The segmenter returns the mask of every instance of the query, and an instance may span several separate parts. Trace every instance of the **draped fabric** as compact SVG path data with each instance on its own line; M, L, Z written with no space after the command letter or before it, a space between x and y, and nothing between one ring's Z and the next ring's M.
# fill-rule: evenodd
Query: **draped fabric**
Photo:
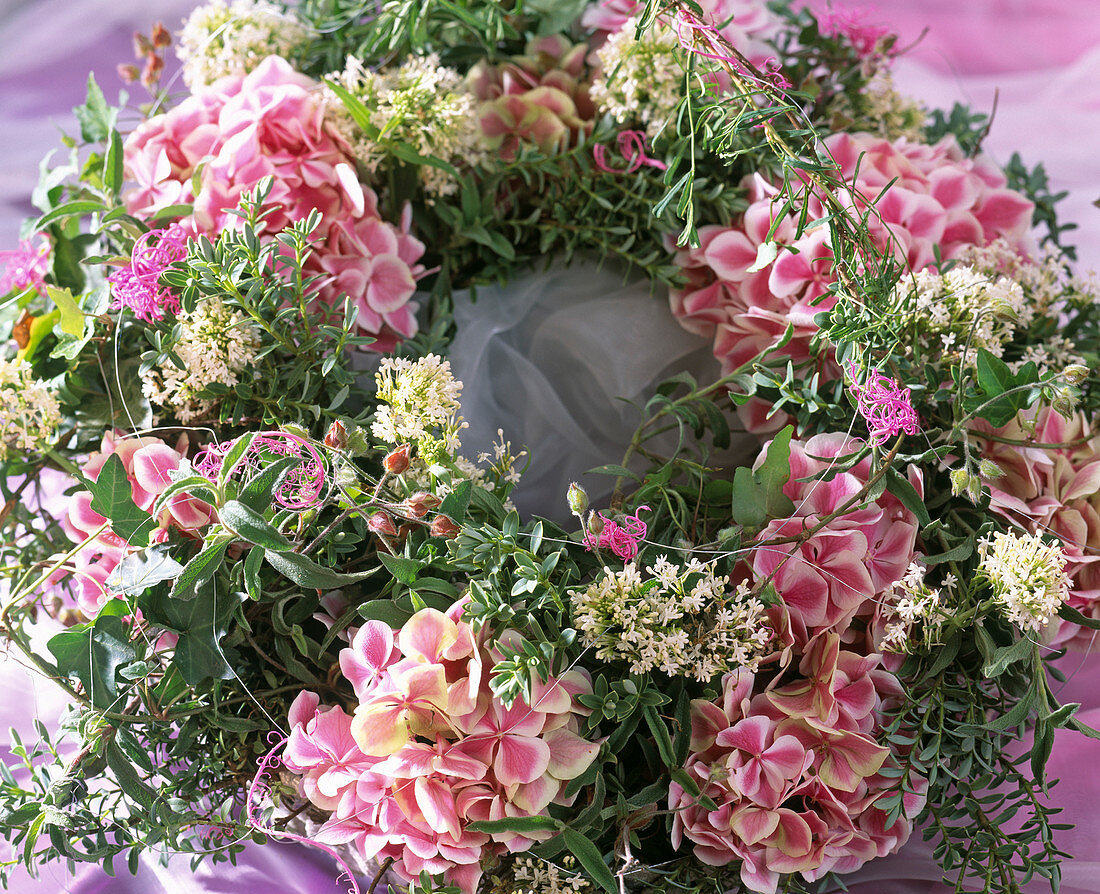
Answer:
M470 458L489 447L499 426L514 445L530 449L535 463L516 499L522 509L560 517L565 486L593 465L618 462L639 416L622 398L642 401L664 374L689 365L701 376L714 369L705 349L672 322L662 298L648 296L648 283L625 284L614 272L580 268L524 276L503 289L481 289L477 302L459 300L454 363L466 385L464 407L471 426L463 438ZM869 20L891 24L909 44L928 26L928 34L896 68L897 88L934 106L949 106L956 98L988 111L997 95L996 119L984 147L1002 164L1017 150L1028 164L1044 162L1054 191L1071 189L1061 213L1081 226L1071 238L1081 246L1081 270L1100 266L1100 212L1091 204L1100 194L1100 20L1093 0L878 0ZM76 130L69 108L83 100L86 73L93 69L110 100L120 86L114 65L131 60L130 35L160 18L172 29L193 4L175 0L0 0L0 247L13 247L22 218L34 212L27 200L42 154L57 145L58 128ZM137 877L109 877L96 867L79 867L72 876L63 865L48 866L38 881L18 874L10 889L20 894L211 894L261 889L267 894L343 892L334 863L323 854L296 845L248 846L236 865L204 863L193 875L185 858L161 867L151 856L143 860ZM1049 775L1063 779L1052 800L1066 811L1057 819L1078 825L1057 840L1075 858L1064 865L1062 892L1100 894L1100 743L1061 731L1056 738ZM850 890L859 894L941 894L946 891L928 845L915 836L900 855L874 861L852 878ZM29 740L34 716L53 726L66 705L60 692L9 657L0 661L1 730L13 725ZM1080 719L1100 727L1100 659L1070 655L1062 663L1071 678L1060 698L1083 703Z

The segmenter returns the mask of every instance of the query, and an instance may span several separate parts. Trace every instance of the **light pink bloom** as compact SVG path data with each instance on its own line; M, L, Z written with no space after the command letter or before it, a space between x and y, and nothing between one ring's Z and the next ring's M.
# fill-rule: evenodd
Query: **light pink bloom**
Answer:
M22 240L17 249L0 251L0 261L4 266L3 272L0 276L0 296L32 288L39 292L45 292L44 278L48 269L49 244L43 236L36 248L31 239Z
M796 218L790 214L778 219L777 188L758 175L745 180L750 208L729 227L713 225L700 228L698 248L671 248L688 284L669 293L672 310L685 328L713 340L713 351L727 373L777 342L791 325L793 336L783 351L808 377L816 373L827 379L838 378L842 372L828 357L811 355L810 343L818 328L814 316L835 306L836 294L830 291L836 280L827 226L806 230L796 239ZM1006 188L1006 177L986 158L967 159L951 136L929 146L899 139L892 142L869 134L837 133L824 142L850 187L837 196L844 205L866 218L872 238L915 271L934 263L937 246L943 258L954 258L969 245L986 245L1001 237L1023 254L1033 246L1028 234L1033 206L1021 195ZM781 415L765 421L761 406L752 402L741 411L742 419L753 432L776 430L784 423ZM769 234L779 251L774 260L754 268ZM823 219L827 212L819 196L808 197L809 220Z
M316 209L323 218L316 236L323 238L310 259L308 272L325 274L317 289L318 302L338 312L346 293L361 312L356 323L363 331L380 337L378 349L386 349L417 330L409 302L423 267L417 263L425 247L408 234L408 221L399 229L381 220L375 194L357 181L350 148L326 127L319 86L274 55L246 75L225 77L183 101L180 105L141 124L125 141L126 175L138 185L126 195L129 210L146 216L175 203L194 202L194 213L188 225L211 237L238 223L232 213L244 192L252 189L265 177L273 178L262 232L272 235Z

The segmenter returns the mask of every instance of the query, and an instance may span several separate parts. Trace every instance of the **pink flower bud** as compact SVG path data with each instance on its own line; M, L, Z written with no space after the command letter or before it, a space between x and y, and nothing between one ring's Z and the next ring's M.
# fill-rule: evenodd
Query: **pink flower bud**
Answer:
M434 537L441 537L449 539L456 537L459 534L461 529L447 515L439 514L433 520L430 527L430 535Z
M348 443L348 435L346 427L338 420L331 424L324 438L324 444L333 449L345 449Z
M386 471L391 474L401 474L407 470L410 464L410 445L406 444L398 447L391 451L384 459L383 464Z
M147 55L153 51L153 45L150 39L144 34L140 32L134 32L133 37L133 46L135 59L144 59Z
M404 506L408 515L414 518L422 518L428 511L437 507L441 504L441 500L433 494L421 491L413 494L404 501Z
M136 65L132 64L119 64L117 67L117 72L120 79L125 83L134 83L140 78L140 71Z
M159 22L153 25L152 36L152 43L155 48L162 49L166 48L171 45L171 37L170 33L163 23Z
M391 537L396 536L397 530L392 518L386 513L382 511L378 511L371 515L368 520L367 526L372 533Z

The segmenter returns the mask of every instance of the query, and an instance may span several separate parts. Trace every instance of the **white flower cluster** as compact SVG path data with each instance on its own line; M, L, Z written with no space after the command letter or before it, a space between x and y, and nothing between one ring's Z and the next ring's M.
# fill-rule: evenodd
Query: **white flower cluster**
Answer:
M904 137L915 142L923 142L926 119L926 111L919 101L898 92L895 87L892 75L888 69L880 69L854 98L843 92L831 103L828 110L838 128L866 131L893 140Z
M1071 582L1065 570L1066 558L1061 548L1044 542L1040 537L1031 534L997 533L992 538L979 541L979 572L989 583L995 601L1002 609L1007 619L1022 628L1038 632L1046 626L1069 596Z
M254 362L260 341L253 327L242 313L229 311L218 298L206 298L192 312L182 314L178 319L181 326L180 337L171 349L184 365L181 369L171 361L142 373L143 391L153 404L169 412L183 424L208 414L217 401L195 396L210 385L219 384L230 388L239 383L241 373Z
M705 683L717 675L742 666L755 671L773 637L763 603L753 597L747 584L740 584L731 591L728 580L715 576L714 567L693 558L682 568L661 555L653 566L644 569L651 577L643 580L635 562L627 563L621 572L605 568L602 576L583 591L573 593L574 620L581 631L586 645L595 649L599 660L626 660L635 674L659 669L670 676L689 676Z
M620 123L640 122L651 139L655 138L674 114L683 94L685 82L684 51L671 27L658 21L639 40L635 38L637 19L631 18L597 50L601 71L595 78L590 93L593 102Z
M918 563L911 563L904 577L883 593L883 606L886 623L880 646L882 652L911 653L922 645L935 645L947 613L943 604L943 591L939 588L931 588L925 582L926 569ZM949 574L944 586L949 592L955 581Z
M1017 323L1027 324L1034 313L1019 283L1009 277L985 272L967 264L959 264L943 274L928 268L903 278L895 288L896 306L915 321L921 346L930 352L942 352L948 357L972 365L976 360L978 348L983 348L996 356L1002 356L1005 344L1014 336Z
M477 164L486 154L482 132L476 112L476 99L457 70L440 65L436 54L423 57L410 56L402 66L378 72L365 69L357 59L349 57L345 70L330 76L370 110L370 123L379 130L378 138L371 138L358 127L340 99L331 90L327 91L327 112L335 129L348 143L363 166L373 174L397 145L410 149L420 156L435 157L455 167L467 167ZM430 199L455 193L459 184L449 172L425 163L418 168L421 183Z
M462 383L454 379L449 362L432 353L413 361L404 358L384 357L376 374L377 396L380 402L372 428L373 435L382 442L393 445L416 443L418 458L430 465L446 456L453 456L460 447L459 433L466 425L459 415Z
M297 45L304 41L308 33L304 25L274 4L258 0L213 0L193 10L178 35L177 55L183 63L182 75L187 86L193 91L231 74L246 74L268 55L285 56Z
M513 868L515 885L512 894L574 894L578 892L591 890L592 883L574 869L575 860L570 854L563 858L564 869L553 863L525 857L516 860Z
M51 438L61 419L59 400L41 380L34 379L31 366L23 360L12 362L0 359L0 460L5 460L40 448Z

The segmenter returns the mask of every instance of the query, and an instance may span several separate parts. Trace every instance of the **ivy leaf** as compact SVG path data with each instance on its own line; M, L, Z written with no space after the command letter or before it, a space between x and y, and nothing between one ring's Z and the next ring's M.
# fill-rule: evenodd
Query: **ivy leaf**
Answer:
M47 294L60 310L60 324L62 331L79 338L84 334L84 314L74 298L70 289L60 289L47 284Z
M245 594L231 591L211 579L198 582L194 598L185 601L162 594L155 594L142 601L142 608L148 620L178 635L173 662L183 679L191 686L198 686L211 679L230 679L233 675L220 642L228 630L228 625L234 611Z
M136 659L136 652L129 642L128 633L123 619L117 615L101 613L94 623L68 629L54 636L48 641L47 646L56 659L59 671L67 677L77 676L96 708L109 709L117 699L116 674L119 668Z
M788 425L777 434L769 446L765 460L757 470L739 466L734 475L731 515L734 521L746 529L755 530L763 527L769 518L777 518L790 515L794 509L793 503L782 491L790 476L790 443L794 426Z
M1013 374L1005 362L984 349L979 349L976 365L977 382L978 386L977 393L967 397L962 404L968 413L975 413L995 427L1006 425L1015 417L1018 411L1030 406L1033 390L1022 387L1027 385L1038 384L1038 371L1035 363L1030 361L1022 366L1018 373Z
M185 568L170 555L170 547L166 544L156 544L124 557L111 574L106 582L111 591L119 595L128 596L138 595L156 584L166 580L175 580Z
M73 109L80 126L82 139L89 143L106 141L110 132L114 126L117 116L117 110L109 106L102 91L96 82L93 74L89 74L86 99L84 104Z
M131 485L120 457L111 453L95 481L83 477L83 482L92 495L91 508L109 520L114 533L128 542L133 543L133 538L141 528L146 527L151 531L154 526L152 517L133 502Z

